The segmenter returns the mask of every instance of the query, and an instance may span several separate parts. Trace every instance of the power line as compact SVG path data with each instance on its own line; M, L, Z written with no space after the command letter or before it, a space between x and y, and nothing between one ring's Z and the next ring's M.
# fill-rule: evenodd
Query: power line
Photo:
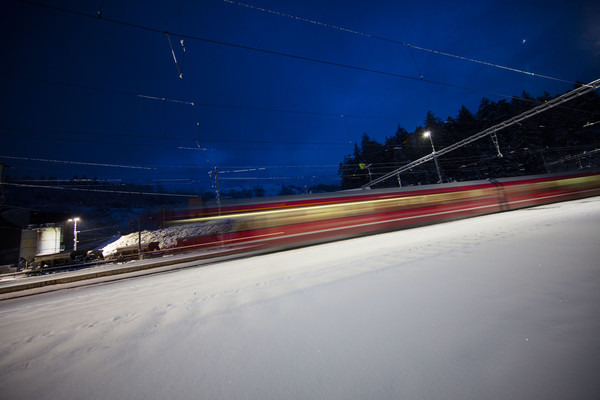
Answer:
M281 16L308 23L353 34L376 39L397 44L408 47L409 50L413 48L419 50L470 62L476 63L488 66L537 77L571 84L575 84L575 82L534 73L493 63L453 54L437 50L431 49L401 41L395 40L350 29L318 21L296 16L289 14L247 4L230 0L223 0L224 2L276 15ZM419 71L419 75L423 78L417 64L416 66Z
M350 118L373 119L381 119L404 120L409 118L404 117L388 116L364 115L341 113L322 112L314 111L308 111L284 109L277 108L259 107L233 105L209 103L195 103L198 106L240 109L259 111L264 111L286 113L292 113L301 114L322 116L342 118Z
M97 166L103 167L124 168L137 169L150 170L157 169L152 167L138 166L126 165L114 164L96 163L75 161L59 160L47 159L27 157L21 157L4 155L0 155L0 158L12 159L17 160L34 161L55 163L64 164L76 165Z
M95 189L78 188L61 186L39 185L14 183L2 182L2 185L16 187L37 188L74 191L87 192L106 193L119 194L142 195L162 196L169 197L184 197L188 198L193 197L197 197L197 195L174 194L170 193L156 193L136 191L119 191L115 190Z
M183 78L183 74L181 70L175 54L175 52L173 48L169 33L166 33L166 34L169 44L174 61L177 68L178 75L181 80Z
M56 85L103 92L136 97L146 99L188 105L195 107L211 107L273 112L301 114L341 118L378 119L403 120L409 119L405 117L395 116L361 115L355 114L312 111L250 106L226 104L189 101L149 95L97 87L60 81L37 78L4 73L0 73L1 77L46 83Z
M95 15L60 7L43 4L25 0L18 0L19 2L35 6L65 13L107 22L160 34L170 34L187 39L200 41L213 44L220 45L290 58L348 69L411 80L458 89L486 94L494 96L509 98L517 98L516 96L508 95L449 83L401 74L383 71L365 67L356 66L287 53L228 42L211 39L185 34L171 32L147 26L110 18L103 17L100 19ZM534 100L522 99L520 100L536 103L540 103Z
M206 167L195 165L171 165L149 166L141 166L114 164L109 164L85 162L65 160L47 159L28 157L24 157L0 155L0 159L4 158L8 159L29 161L46 162L74 165L83 165L107 167L157 171L159 172L170 169L205 169ZM337 168L339 165L329 164L322 165L269 165L247 166L222 166L223 170L219 171L219 174L238 173L283 169L299 169L297 168L312 169ZM55 182L58 180L44 179L27 180L27 181L44 182ZM93 179L77 180L76 183L87 184L94 181ZM120 179L102 179L101 182L110 181L120 181ZM161 179L153 179L156 181Z
M487 136L495 137L497 131L504 129L548 110L563 103L600 88L600 79L591 82L553 99L543 104L528 110L520 114L477 133L444 148L436 152L435 149L429 154L404 166L397 169L362 186L363 189L369 187L385 180L393 176L429 161L432 159L437 162L437 157L446 154ZM496 147L499 153L498 143L495 142Z
M0 76L15 79L41 82L44 83L57 85L89 90L99 91L107 93L116 94L139 97L140 98L155 100L159 100L165 102L169 102L194 106L194 102L148 95L112 89L96 87L72 83L61 81L47 80L39 78L30 77L15 75L13 74L1 73Z
M30 132L76 135L81 135L100 136L141 139L152 139L174 141L188 141L211 142L236 143L259 144L299 145L315 145L338 146L345 146L349 144L348 142L312 142L290 141L259 140L243 139L213 139L203 138L199 139L188 137L171 137L147 135L120 134L103 132L79 131L43 129L23 128L12 128L0 127L0 131Z

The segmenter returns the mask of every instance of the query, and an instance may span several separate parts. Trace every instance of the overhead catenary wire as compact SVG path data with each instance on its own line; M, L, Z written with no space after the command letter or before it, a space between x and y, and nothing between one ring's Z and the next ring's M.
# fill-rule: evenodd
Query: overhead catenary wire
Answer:
M152 135L140 135L121 133L113 133L85 131L60 130L50 129L18 128L0 127L0 131L31 132L47 133L75 135L82 134L97 136L101 136L136 139L152 139L170 141L204 142L240 143L255 144L299 145L308 145L312 146L316 145L331 146L347 146L350 142L322 142L300 141L287 141L248 139L237 139L217 138L213 139L205 138L199 139L195 137L176 137L172 136L168 137Z
M98 18L102 18L102 12L104 4L104 0L101 0L100 5L98 9L97 14Z
M371 119L394 120L398 121L411 119L405 116L381 115L369 115L355 114L343 112L339 113L318 111L286 109L280 108L251 106L227 104L190 101L150 95L98 87L62 81L52 80L4 73L0 73L0 77L45 83L54 85L63 86L129 96L133 96L139 98L186 105L194 107L209 107L229 109L236 109L271 112L321 116L327 117L342 118L347 121L351 118L354 119ZM510 97L527 102L539 104L538 100L526 99L516 96L501 95L504 97ZM591 114L598 114L587 110L581 110L562 105L561 108L579 112L583 112ZM586 124L584 127L595 125L598 122Z
M438 151L434 150L429 154L404 166L397 169L369 182L361 187L364 189L369 187L416 166L420 165L433 159L436 163L438 157L462 147L480 139L496 133L498 131L519 123L538 114L546 111L563 103L600 88L600 78L555 98L539 106L533 108L500 123L488 128L457 142Z
M421 82L489 95L507 98L518 98L518 97L497 92L485 90L434 80L402 74L378 70L372 68L356 66L332 61L323 60L311 57L304 56L278 51L265 49L192 35L180 33L169 32L165 30L125 21L117 19L103 17L100 21L112 23L136 29L162 34L168 33L186 39L201 41L207 43L241 49L300 60L354 70ZM95 15L66 8L39 3L27 0L18 0L19 2L56 11L88 18L98 19ZM539 104L538 100L522 99L521 100ZM416 46L412 46L416 48L420 48Z
M408 49L411 57L414 63L420 78L421 79L425 78L424 77L423 73L422 73L420 68L414 55L410 47Z
M217 104L211 104L203 103L202 106L210 106L236 108L271 111L293 112L309 114L337 116L342 117L365 118L396 118L394 117L366 116L359 115L326 113L319 113L307 111L286 110L282 110L270 108L251 107ZM438 82L441 84L462 88L468 90L473 90L482 92L488 94L515 99L518 99L534 103L540 103L533 99L523 99L516 96L508 95L500 93L490 92ZM38 6L89 17L90 15L74 11L23 0L21 2ZM194 102L190 102L178 100L169 99L162 97L136 94L136 96L143 98L188 104L194 106ZM155 32L169 33L166 31L162 31L152 28L111 19L107 19L107 21L126 25ZM202 38L189 36L192 38L216 43L251 49L259 52L264 50L222 42L217 42ZM396 74L390 74L380 71L369 70L369 71L399 76L411 79L420 79L413 77L408 77ZM111 91L116 93L131 94L119 91ZM312 60L315 61L328 63L330 62L319 60ZM352 30L343 29L355 33L361 33ZM359 69L370 70L359 67L355 67ZM81 85L71 85L82 87ZM351 66L345 66L347 67L356 68ZM271 52L266 49L265 52Z
M161 98L149 96L137 95L139 97L158 100L166 100L163 98ZM261 141L253 141L253 143L274 143L281 144L281 142ZM289 142L284 144L291 144L295 145L299 143L293 142ZM218 140L220 141L227 142L231 142L231 140ZM345 115L331 114L333 116L343 116ZM271 109L271 111L278 111L280 110ZM292 111L282 110L282 111L286 112L290 112ZM250 108L253 109L261 109L257 107L255 108ZM210 140L204 140L203 138L203 141L212 141ZM186 140L190 140L190 138L186 138ZM191 103L192 106L195 103ZM236 140L235 142L241 142ZM243 141L244 144L247 141ZM513 97L515 96L511 96L509 97ZM318 143L321 144L323 143Z
M257 143L249 141L244 143L237 143L227 146L228 150L251 150L255 152L263 152L282 151L292 149L297 149L298 144L280 143L276 142L270 143L268 147L263 143ZM41 135L43 140L48 140L52 142L58 142L73 143L74 139L54 137L49 138L43 134L44 130L23 129L17 130L0 128L0 131L10 131L4 135L5 137L12 136L23 138L16 134L26 132L35 135ZM155 147L164 149L170 144L160 143L154 140L136 142L119 140L118 144L121 146L128 146L131 148L137 148L141 146L148 147ZM182 151L219 151L219 148L206 147L198 148L174 144L171 150ZM115 144L97 139L85 139L77 138L77 143L82 144ZM155 138L162 141L169 140L173 141L177 140L181 141L194 142L194 138L185 138L187 139L163 137L161 136ZM52 132L56 134L76 135L76 133L68 131L63 132L55 130L46 130L46 132ZM329 144L329 146L347 147L349 143ZM324 144L320 143L316 143L303 142L302 145L312 146ZM118 134L101 134L103 136L119 138ZM130 139L141 138L146 138L149 136L135 135ZM233 143L224 140L220 143ZM94 134L81 132L85 134Z
M141 195L161 196L168 197L184 197L188 198L193 197L197 197L197 195L184 194L166 193L157 193L137 191L123 191L103 189L79 188L65 186L43 185L25 184L6 182L0 183L5 186L21 187L28 188L38 188L60 190L86 192L105 193L118 194Z
M179 78L181 79L183 78L183 74L181 70L175 54L169 33L170 32L165 32L167 37L171 52L176 66ZM183 39L181 42L181 43L183 47ZM185 52L185 48L184 46L184 50Z
M0 158L11 159L16 160L33 161L65 164L78 165L82 165L100 167L124 168L148 170L152 170L156 168L151 167L141 166L128 165L114 164L98 163L75 161L48 159L28 157L22 157L6 155L0 155Z
M97 91L114 94L124 95L153 100L157 100L165 102L175 103L193 106L196 104L192 101L188 101L144 94L113 89L102 87L97 87L61 81L51 80L5 73L0 73L1 77L23 80L40 82L48 84L71 87L79 89L83 89Z
M382 119L401 120L408 119L407 117L397 116L362 115L358 114L324 112L301 110L297 110L263 107L248 106L208 103L196 103L196 106L225 108L240 109L258 111L276 112L283 113L291 113L300 114L321 116L341 118L373 119Z
M419 72L419 77L411 76L333 62L268 50L242 45L183 34L176 34L177 36L211 43L288 57L358 70L424 82L480 93L488 95L519 100L539 105L540 101L502 93L490 91L426 79ZM397 117L379 116L370 116L339 113L323 113L307 111L287 110L259 107L251 107L232 105L203 103L197 105L206 106L257 110L289 112L304 114L315 114L356 118L377 118L390 119ZM74 84L66 84L71 86L117 93L133 95L143 98L187 104L193 106L195 102L170 99L163 97L136 94L120 91L95 88ZM26 0L19 0L20 2L80 16L92 18L93 15L64 8L42 4ZM173 34L167 31L119 20L103 18L104 21L158 33ZM382 39L374 35L370 35L344 28L335 27L349 32ZM15 78L37 80L33 78L20 77L9 75ZM412 48L423 49L416 46L407 44ZM181 43L185 53L185 47L182 38ZM61 82L45 81L58 84ZM575 84L577 82L562 81ZM532 74L540 77L544 75ZM325 26L329 24L319 23ZM388 41L392 40L383 38Z
M139 170L150 170L158 172L162 170L187 168L185 169L204 169L205 167L197 165L168 165L162 164L158 166L147 166L116 164L112 164L85 162L66 160L47 159L30 157L20 157L16 156L0 155L0 159L8 159L28 161L45 162L73 165L101 167L120 168ZM240 173L262 171L280 169L285 169L304 168L309 169L338 168L338 165L330 164L322 165L269 165L247 166L225 166L223 170L219 171L219 174ZM48 182L64 181L64 179L28 179L25 181ZM88 184L95 180L87 179L79 179L75 181L84 184ZM109 181L120 181L120 179L102 179L102 182ZM162 179L153 179L155 181Z
M296 16L286 13L231 0L222 0L227 3L244 7L304 22L357 35L371 38L393 43L408 47L410 49L415 49L461 60L480 64L492 67L532 76L570 84L574 84L577 82L557 78L549 76L526 71L489 62L479 60L442 51L431 49L401 41L388 38L338 26L331 24ZM422 77L420 70L417 64L418 74Z
M0 73L0 77L38 82L81 89L99 91L103 92L137 97L139 98L181 104L196 107L207 107L237 109L257 111L299 114L331 117L340 118L375 119L402 120L409 118L404 116L382 115L368 115L354 114L343 112L339 113L304 110L298 110L268 107L249 106L217 103L199 102L168 98L161 96L157 96L104 88L53 80L22 76L12 74Z
M8 159L41 162L49 162L69 165L75 165L104 166L114 168L122 168L132 170L151 170L163 173L171 169L204 169L205 167L194 165L168 165L162 164L158 166L147 166L114 164L87 163L78 161L66 160L51 160L40 158L26 157L6 156L0 155L0 159L4 158ZM232 172L239 173L254 170L263 170L296 169L300 168L307 169L317 169L321 171L330 170L351 169L359 164L353 165L321 164L323 165L261 165L239 166L224 166L221 172L224 173ZM563 146L546 148L539 150L547 153L582 150L588 148L589 144L579 146ZM458 158L452 157L445 157L439 161L443 163L460 160L467 162L480 159L480 155L473 155L471 156L462 156ZM377 167L396 166L407 163L410 161L399 162L389 161L391 162L375 163L372 167ZM470 145L472 149L487 150L494 150L493 146ZM510 151L510 154L523 153L527 152L527 149L516 150ZM76 181L86 184L92 181L91 179L79 179ZM122 179L102 179L102 181L122 181ZM38 180L31 181L57 181L55 180ZM158 181L161 179L152 179L152 181Z

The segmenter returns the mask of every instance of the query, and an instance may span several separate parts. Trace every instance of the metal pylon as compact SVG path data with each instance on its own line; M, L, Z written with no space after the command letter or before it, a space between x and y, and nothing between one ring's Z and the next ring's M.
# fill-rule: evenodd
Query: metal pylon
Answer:
M496 131L493 131L490 135L490 137L497 151L498 155L498 157L503 157L503 155L500 150L498 140L496 133Z

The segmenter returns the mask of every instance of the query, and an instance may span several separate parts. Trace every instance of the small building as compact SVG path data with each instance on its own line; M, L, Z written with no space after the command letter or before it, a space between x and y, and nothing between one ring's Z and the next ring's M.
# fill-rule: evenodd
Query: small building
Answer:
M0 207L0 265L6 264L16 266L19 262L23 241L21 237L23 233L32 230L35 232L26 233L25 243L30 243L25 245L35 249L24 250L30 253L38 251L37 239L38 235L37 229L50 228L60 228L60 234L57 235L58 231L53 229L54 233L47 229L43 235L44 244L41 245L40 251L47 251L51 248L55 250L64 247L63 242L68 243L72 238L72 233L69 229L65 230L65 224L70 215L66 213L48 212L12 207L8 207L4 208ZM61 244L57 245L56 240L60 240Z
M29 263L36 256L58 253L65 250L63 239L63 233L62 226L58 224L45 224L42 226L38 226L30 225L21 232L21 243L20 247L19 260L24 260Z

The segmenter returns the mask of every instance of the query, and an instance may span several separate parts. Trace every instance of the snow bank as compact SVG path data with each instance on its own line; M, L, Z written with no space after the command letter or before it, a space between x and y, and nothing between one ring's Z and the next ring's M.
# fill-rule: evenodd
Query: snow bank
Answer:
M211 222L200 224L192 224L170 227L153 231L145 230L141 232L141 242L145 244L158 241L160 249L168 249L176 247L177 241L184 238L209 235L218 233L220 228L221 232L229 230L229 225L215 222ZM117 248L121 247L138 245L139 235L138 231L127 235L124 235L102 248L104 257L108 257L116 254Z

